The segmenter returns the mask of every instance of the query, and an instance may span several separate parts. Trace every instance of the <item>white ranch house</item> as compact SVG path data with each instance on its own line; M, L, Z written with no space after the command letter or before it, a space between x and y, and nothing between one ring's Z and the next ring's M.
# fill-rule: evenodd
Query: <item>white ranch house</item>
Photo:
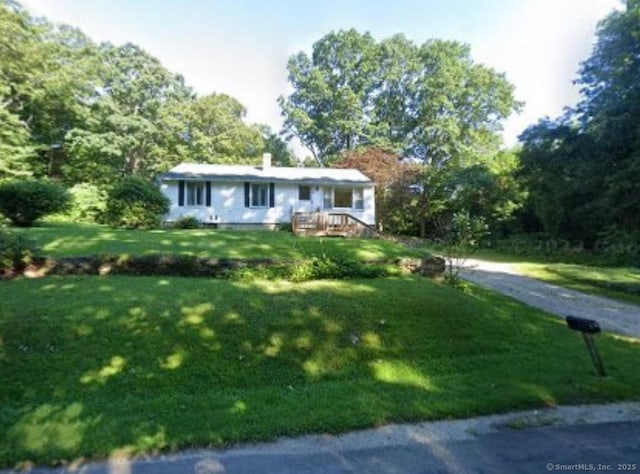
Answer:
M283 223L291 223L294 215L348 215L369 226L375 226L374 182L356 169L272 167L270 154L265 154L262 166L211 165L182 163L158 177L161 190L171 200L171 209L164 219L168 222L173 222L183 217L191 216L206 224L214 225L220 228L256 227L274 228Z

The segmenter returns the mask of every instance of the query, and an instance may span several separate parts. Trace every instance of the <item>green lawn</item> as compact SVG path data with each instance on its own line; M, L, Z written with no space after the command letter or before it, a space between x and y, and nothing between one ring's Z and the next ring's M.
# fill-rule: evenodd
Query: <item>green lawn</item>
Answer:
M545 258L524 257L491 251L482 251L473 257L486 260L509 263L513 263L522 274L557 285L578 290L587 293L599 295L631 303L640 304L640 268L624 266L603 266L591 264L567 263L549 261Z
M522 263L517 266L522 274L554 284L593 294L604 296L640 305L640 269L628 267L599 267L586 265L557 263L552 264L530 263Z
M38 244L46 255L54 257L83 256L94 254L122 254L141 255L154 253L173 254L187 254L203 257L232 258L267 258L296 259L325 254L332 256L340 256L360 260L392 259L400 257L421 256L426 253L383 240L371 239L359 239L299 237L284 231L235 231L206 229L184 230L173 229L144 231L116 229L104 226L88 224L51 223L36 227L22 230Z
M562 320L474 286L465 293L420 277L346 281L318 281L301 284L281 282L234 282L208 279L129 277L105 277L57 277L0 281L0 466L11 467L26 461L48 463L105 457L117 453L153 452L309 433L337 432L395 422L460 417L565 403L587 403L639 398L640 390L640 341L606 334L597 339L609 376L597 378L579 335L568 330Z

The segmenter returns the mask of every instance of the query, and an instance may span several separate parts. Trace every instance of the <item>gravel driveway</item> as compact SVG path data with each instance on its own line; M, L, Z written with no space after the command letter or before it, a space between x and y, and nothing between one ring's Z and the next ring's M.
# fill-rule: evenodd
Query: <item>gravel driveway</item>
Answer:
M569 315L598 320L603 330L640 338L640 307L633 304L620 302L603 297L590 295L574 290L548 284L535 279L519 275L514 266L509 264L489 262L472 259L465 261L465 269L461 271L461 277L467 280L489 288L523 302L563 318Z

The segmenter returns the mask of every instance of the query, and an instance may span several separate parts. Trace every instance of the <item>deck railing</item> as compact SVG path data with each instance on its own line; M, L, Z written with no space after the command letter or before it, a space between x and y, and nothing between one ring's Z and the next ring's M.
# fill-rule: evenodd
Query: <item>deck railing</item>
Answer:
M320 212L299 212L292 215L292 229L295 234L302 235L314 235L364 237L371 237L374 233L373 227L348 213Z

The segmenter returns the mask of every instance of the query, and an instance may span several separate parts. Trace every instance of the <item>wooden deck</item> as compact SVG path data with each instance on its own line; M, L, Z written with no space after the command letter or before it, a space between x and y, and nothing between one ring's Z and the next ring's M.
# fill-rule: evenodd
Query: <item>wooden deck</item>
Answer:
M347 213L315 212L305 213L299 212L292 215L292 229L294 234L299 235L326 236L357 237L372 237L375 231L373 227Z

